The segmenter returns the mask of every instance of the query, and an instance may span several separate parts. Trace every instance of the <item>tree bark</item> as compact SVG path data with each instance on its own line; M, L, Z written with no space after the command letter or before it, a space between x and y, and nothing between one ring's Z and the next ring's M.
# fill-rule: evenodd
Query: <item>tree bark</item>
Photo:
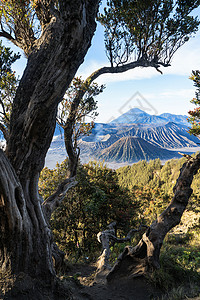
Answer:
M116 222L113 222L107 226L108 229L102 232L100 232L97 234L97 238L98 240L102 245L103 250L101 256L98 258L97 263L97 273L98 273L107 269L108 270L112 269L111 268L109 263L110 253L110 248L111 244L113 247L115 243L122 243L126 242L131 241L132 236L137 232L141 231L142 228L148 226L142 225L137 229L131 229L128 233L126 237L122 238L117 238L117 235L116 237L115 232Z
M50 230L41 205L41 198L38 192L38 179L45 162L45 157L52 139L56 122L57 108L78 68L83 61L89 47L96 28L95 18L98 8L99 0L74 0L73 3L63 1L63 9L58 16L52 16L48 24L45 24L41 37L35 41L28 59L27 65L19 85L13 105L10 126L10 133L6 151L7 159L2 151L0 151L0 233L1 237L0 244L0 271L3 276L10 275L16 275L23 272L34 278L40 279L50 283L55 276L52 259L52 235Z
M16 171L22 181L34 171L36 173L40 172L43 167L46 154L51 142L55 127L56 122L57 106L62 99L66 90L83 60L91 43L91 39L94 33L96 26L94 19L96 14L98 1L84 1L87 5L83 5L80 0L76 0L74 4L74 13L66 19L53 17L43 33L43 37L37 41L34 50L29 56L27 66L19 85L13 105L10 128L10 137L7 149L8 156Z
M44 210L45 210L45 215L48 221L50 221L51 215L53 211L57 208L66 196L67 191L72 187L76 186L78 182L75 179L75 177L70 177L72 178L68 178L61 183L55 193L54 193L48 198L44 201L42 205Z
M52 235L43 215L40 201L34 203L33 207L30 202L25 199L22 187L18 178L14 170L9 161L4 154L2 150L0 150L0 193L1 197L0 206L1 236L0 243L0 255L1 275L5 277L12 274L17 274L21 272L27 273L34 278L40 277L42 279L49 280L55 273L53 269L51 253L51 249Z
M78 91L77 95L71 105L68 118L67 119L66 124L62 127L64 130L64 135L65 147L69 158L68 162L69 178L75 176L76 176L77 172L78 163L80 151L80 149L76 147L75 148L75 144L73 140L73 131L76 121L76 116L80 102L85 93L85 89L80 89L82 90Z
M164 239L167 233L174 227L179 224L181 219L182 215L186 208L190 197L192 193L191 185L194 176L197 172L200 167L200 153L195 158L189 157L187 162L182 166L179 177L173 190L174 192L174 196L171 202L167 208L161 214L151 225L143 235L141 240L139 242L135 247L125 247L124 251L118 258L116 263L108 275L107 280L109 281L113 279L117 276L138 276L143 274L147 272L147 271L151 271L160 267L159 262L160 249L161 249Z

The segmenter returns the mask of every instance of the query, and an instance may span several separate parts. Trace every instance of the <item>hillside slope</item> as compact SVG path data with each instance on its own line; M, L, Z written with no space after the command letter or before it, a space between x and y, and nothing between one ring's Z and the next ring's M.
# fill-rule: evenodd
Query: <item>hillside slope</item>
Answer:
M154 159L159 157L161 159L168 159L177 157L181 157L178 153L163 149L153 145L143 139L139 137L132 137L128 136L130 137L123 137L114 143L114 144L107 148L103 149L99 155L98 156L99 159L102 159L106 161L125 162L135 162L141 160L147 160Z
M191 135L187 132L188 128L188 127L171 122L168 123L162 126L142 127L144 126L134 126L129 130L123 133L126 135L131 136L137 136L142 138L154 145L164 148L168 148L172 149L175 148L190 147L194 147L199 146L198 144L200 141L196 136Z
M176 148L189 147L198 147L200 141L196 136L191 135L187 132L188 128L187 126L170 122L163 125L153 125L151 126L143 124L133 124L128 126L123 124L115 126L116 125L109 126L106 124L101 124L101 128L98 124L96 129L96 125L91 135L82 139L86 143L91 142L96 143L95 149L102 148L100 149L106 148L110 146L115 142L121 138L127 136L134 136L139 137L154 145L159 147L172 149ZM97 128L100 128L98 132Z

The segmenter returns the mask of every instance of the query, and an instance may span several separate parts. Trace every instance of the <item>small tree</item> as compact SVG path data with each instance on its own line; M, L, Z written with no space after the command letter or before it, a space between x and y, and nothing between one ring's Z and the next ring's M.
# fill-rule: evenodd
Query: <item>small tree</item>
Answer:
M191 76L190 79L193 80L194 84L194 85L196 88L197 89L195 95L196 97L191 100L191 103L195 104L195 106L198 106L192 111L190 111L188 112L190 116L188 119L192 126L189 130L190 134L195 134L193 135L199 136L200 134L200 71L198 70L194 71L193 71Z
M10 48L2 46L2 41L0 41L0 104L1 108L0 113L0 129L2 132L4 137L8 142L10 123L10 118L12 105L13 101L16 91L18 83L18 81L15 75L15 72L12 71L12 65L16 60L20 58L20 54L13 54L13 53L10 49Z
M96 110L97 110L97 102L94 98L103 92L104 87L103 85L99 86L95 83L91 83L90 85L86 86L84 81L80 78L74 78L70 86L67 91L63 100L60 105L58 110L57 121L58 125L64 129L64 137L65 145L69 159L68 161L69 177L72 177L76 175L77 166L80 152L77 143L79 138L84 135L88 135L91 131L94 126L94 122L93 122L98 114ZM86 116L92 118L92 122L85 123ZM84 92L81 97L80 91Z
M116 220L119 233L123 236L128 232L129 228L136 225L137 214L136 209L137 205L135 199L128 190L119 186L118 180L116 172L108 168L102 163L91 162L83 166L78 167L77 175L78 185L70 190L60 206L52 215L51 224L55 239L60 248L68 255L77 259L84 255L93 258L97 253L97 248L99 251L99 245L96 237L98 232L103 230L111 221ZM67 171L66 162L62 163L57 165L55 169L51 170L44 168L41 174L39 184L40 192L45 200L56 190L59 184L66 176Z

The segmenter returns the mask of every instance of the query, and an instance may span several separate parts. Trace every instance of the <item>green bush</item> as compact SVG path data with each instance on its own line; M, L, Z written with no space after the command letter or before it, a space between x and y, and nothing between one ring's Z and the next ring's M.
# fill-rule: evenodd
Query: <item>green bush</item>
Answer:
M197 250L184 247L179 247L170 245L170 246L166 243L163 247L161 252L160 259L160 268L152 273L149 278L156 286L160 288L164 291L168 291L173 288L183 285L188 286L188 284L192 282L195 284L199 284L200 278L200 274L198 271L199 262L200 256L200 252Z
M119 186L116 172L107 168L104 164L100 164L95 162L90 163L79 167L77 177L78 185L70 190L67 194L62 204L52 215L51 224L55 240L58 245L67 255L76 260L87 257L91 260L99 256L101 249L101 245L97 240L97 233L106 229L107 225L113 221L117 221L117 234L122 237L126 235L130 228L137 226L137 204L134 198L127 189ZM40 179L40 192L45 199L55 190L58 183L64 179L67 173L66 164L64 161L62 164L58 164L56 169L52 170L45 168ZM52 183L52 176L54 180Z

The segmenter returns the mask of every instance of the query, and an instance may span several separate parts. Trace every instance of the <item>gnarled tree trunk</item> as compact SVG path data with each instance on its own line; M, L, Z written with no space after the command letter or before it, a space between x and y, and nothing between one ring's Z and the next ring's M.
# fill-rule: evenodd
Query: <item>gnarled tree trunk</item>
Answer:
M7 275L18 274L21 272L25 272L34 278L38 276L48 281L54 273L51 254L51 248L52 236L44 217L41 207L40 201L36 202L32 207L25 197L21 184L11 164L4 154L2 150L0 150L0 193L1 195L0 210L1 230L0 251L1 275L6 277ZM36 196L33 191L32 196Z
M43 30L42 36L36 41L28 59L27 65L21 80L14 100L11 118L9 138L6 152L7 158L1 150L0 155L0 236L0 272L2 276L11 275L16 275L22 272L33 278L41 279L50 284L55 276L52 260L52 235L49 229L48 222L41 205L41 199L38 192L38 179L45 162L45 157L52 139L56 122L57 107L78 68L83 61L91 42L96 26L95 19L98 8L99 0L76 0L71 3L66 2L60 14L51 18Z
M132 236L137 232L141 231L143 227L149 227L145 225L140 225L138 229L131 229L128 233L126 237L122 238L118 238L115 234L115 232L116 222L112 222L112 223L108 225L106 230L98 233L97 236L98 241L102 244L103 251L102 252L101 256L98 258L97 263L97 273L99 273L102 271L111 269L109 262L110 252L110 245L114 246L115 243L123 243L129 241L131 241Z
M181 168L179 177L173 190L174 192L174 196L171 202L167 208L161 214L151 225L143 235L142 238L136 246L134 247L127 246L119 257L116 263L108 275L107 280L109 281L113 279L117 276L138 276L143 274L149 271L159 268L159 260L160 250L162 246L164 238L168 232L180 222L182 215L185 210L192 192L191 186L193 177L197 172L200 167L200 155L198 154L195 158L189 157L187 162Z

